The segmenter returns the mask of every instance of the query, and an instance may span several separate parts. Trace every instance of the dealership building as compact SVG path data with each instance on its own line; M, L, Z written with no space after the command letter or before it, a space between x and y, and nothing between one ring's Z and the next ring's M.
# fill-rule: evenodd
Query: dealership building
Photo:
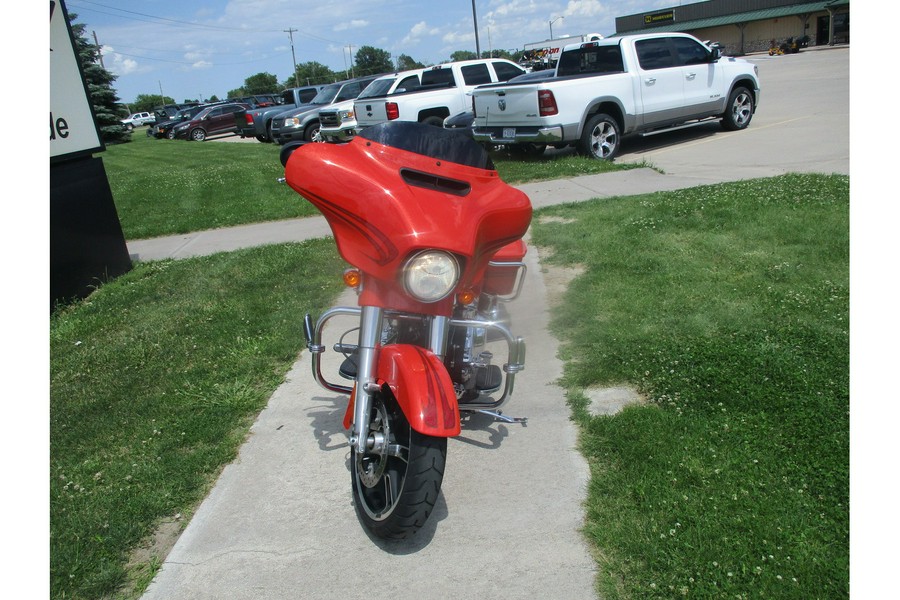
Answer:
M739 55L768 50L774 41L779 44L790 38L802 40L804 45L813 46L848 44L850 40L849 15L849 0L826 0L815 2L799 2L795 0L709 0L616 18L616 35L656 32L676 31L689 33L701 39L716 42L723 46L726 54Z

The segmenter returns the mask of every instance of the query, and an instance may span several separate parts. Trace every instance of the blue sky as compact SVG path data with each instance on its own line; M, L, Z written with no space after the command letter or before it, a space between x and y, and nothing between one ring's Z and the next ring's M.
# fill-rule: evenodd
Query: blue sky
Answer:
M293 44L297 62L317 61L336 71L347 69L352 56L362 44L384 49L395 59L402 53L428 65L446 61L454 50L476 50L471 0L410 1L406 0L195 0L65 0L69 13L75 13L92 41L94 32L103 49L104 66L119 77L114 85L122 102L129 103L139 94L164 94L178 100L223 96L242 85L246 77L261 72L273 73L282 82L292 73L291 40L286 30L293 29ZM615 17L679 4L679 0L475 0L480 48L513 49L548 38L552 19L554 37L594 32L608 35L615 31Z

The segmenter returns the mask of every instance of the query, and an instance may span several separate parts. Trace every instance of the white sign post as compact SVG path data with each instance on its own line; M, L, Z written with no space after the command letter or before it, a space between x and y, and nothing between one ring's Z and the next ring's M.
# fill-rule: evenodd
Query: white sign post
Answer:
M50 5L50 158L52 162L105 150L99 135L80 63L76 54L74 39L68 21L64 3L60 0L51 0Z

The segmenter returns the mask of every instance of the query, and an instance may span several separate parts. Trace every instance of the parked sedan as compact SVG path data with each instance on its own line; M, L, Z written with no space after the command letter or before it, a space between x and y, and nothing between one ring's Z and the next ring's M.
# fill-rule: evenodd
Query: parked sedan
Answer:
M235 132L237 129L234 117L235 112L246 110L251 106L243 103L228 103L209 107L199 112L190 121L174 126L174 137L178 139L186 139L196 141L203 141L209 136Z

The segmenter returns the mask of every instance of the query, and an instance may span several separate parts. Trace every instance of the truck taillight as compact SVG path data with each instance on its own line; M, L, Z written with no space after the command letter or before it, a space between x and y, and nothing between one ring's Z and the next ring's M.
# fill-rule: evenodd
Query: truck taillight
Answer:
M248 125L253 125L254 123L253 116L249 113L245 113L245 120Z
M398 104L394 102L387 102L385 105L386 111L386 115L388 120L395 120L400 117Z
M541 117L556 115L559 111L552 91L548 90L539 90L538 93L539 113Z

